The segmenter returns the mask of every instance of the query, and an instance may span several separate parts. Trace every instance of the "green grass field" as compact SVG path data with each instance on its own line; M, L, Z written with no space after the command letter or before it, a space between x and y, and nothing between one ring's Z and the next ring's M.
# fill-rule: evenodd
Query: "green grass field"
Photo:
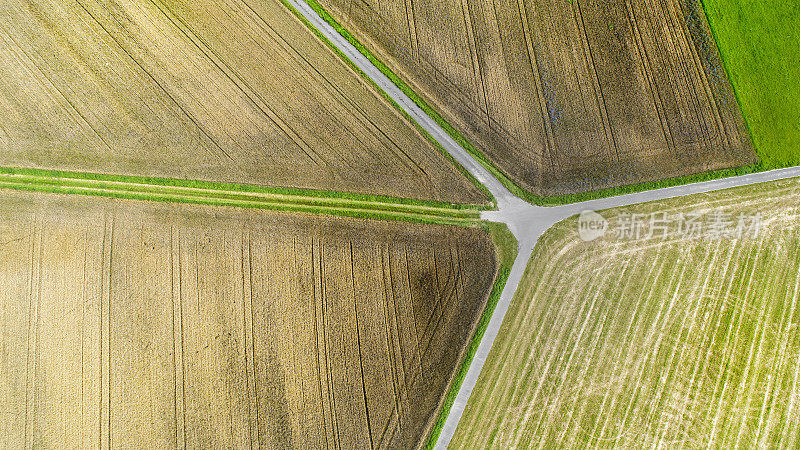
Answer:
M800 89L796 89L800 76L800 8L795 0L703 0L705 9L732 84L736 92L744 116L748 124L764 169L771 169L800 164Z
M456 448L678 448L765 448L778 444L791 449L800 443L800 343L800 182L796 179L600 212L610 222L610 234L589 244L578 238L576 218L561 222L545 234L536 247L529 266L461 420L452 445ZM648 239L645 229L640 240L616 238L625 214L643 214L647 223L652 212L666 212L673 216L703 212L705 228L700 238L679 237L675 226L667 239L659 233ZM749 218L760 212L762 225L757 238L748 228L741 238L711 239L715 213L720 212L734 230L740 213Z

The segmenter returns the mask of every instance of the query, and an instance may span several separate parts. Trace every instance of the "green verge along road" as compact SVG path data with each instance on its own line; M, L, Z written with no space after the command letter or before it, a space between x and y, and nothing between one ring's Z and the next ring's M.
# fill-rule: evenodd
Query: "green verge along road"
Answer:
M598 210L707 192L800 176L800 167L795 167L664 188L552 207L534 206L515 196L467 151L463 148L397 86L331 25L318 15L314 9L302 0L286 0L293 7L334 46L382 89L452 155L455 160L467 170L490 191L497 201L497 211L484 211L480 216L485 220L506 224L518 241L518 254L496 307L455 399L436 443L436 448L446 448L452 438L462 414L495 339L539 237L548 229L562 220L586 210Z

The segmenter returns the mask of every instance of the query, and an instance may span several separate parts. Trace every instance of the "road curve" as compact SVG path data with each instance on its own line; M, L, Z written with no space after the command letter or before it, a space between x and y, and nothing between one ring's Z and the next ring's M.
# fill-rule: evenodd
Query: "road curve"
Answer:
M553 207L534 206L515 196L469 153L464 149L362 54L321 17L303 0L286 0L295 8L336 47L395 101L404 110L450 153L456 160L490 191L497 201L498 210L481 213L483 220L505 223L518 241L518 254L489 323L459 390L435 447L446 448L450 443L466 405L523 275L537 241L544 232L560 221L586 210L599 210L743 186L789 178L800 177L800 167L795 167L652 190Z

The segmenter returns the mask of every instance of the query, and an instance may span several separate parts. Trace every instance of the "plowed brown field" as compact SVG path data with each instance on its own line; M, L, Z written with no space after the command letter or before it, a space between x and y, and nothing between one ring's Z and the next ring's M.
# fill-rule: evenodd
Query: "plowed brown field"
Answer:
M278 0L146 1L122 0L8 0L0 6L0 166L92 172L339 191L461 203L485 203L486 197L411 123L366 80L347 65Z
M0 445L4 448L39 447L197 448L288 447L305 448L386 446L406 448L417 444L432 420L491 289L497 269L490 237L479 229L323 217L295 214L1 191L0 200Z
M756 156L698 0L593 1L543 0L440 0L434 1L316 0L336 19L482 152L494 164L523 189L544 196L582 192L749 164Z

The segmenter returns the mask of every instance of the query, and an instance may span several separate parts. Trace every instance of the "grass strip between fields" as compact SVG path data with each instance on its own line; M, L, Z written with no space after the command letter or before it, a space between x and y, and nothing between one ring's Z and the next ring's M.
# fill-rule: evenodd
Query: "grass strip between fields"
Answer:
M422 98L383 63L352 34L339 23L315 0L305 0L317 13L358 50L457 142L491 173L513 194L535 205L554 206L657 189L674 186L754 173L775 169L794 166L792 162L775 163L764 150L757 145L755 146L759 161L751 165L659 180L603 189L584 193L553 196L541 196L523 189L491 162L438 113L425 102ZM737 91L736 97L741 111L745 111ZM753 132L748 125L748 131L752 140ZM722 57L726 72L730 70ZM764 160L772 162L764 164ZM346 59L340 52L336 52ZM716 42L716 33L713 34Z
M434 448L456 397L492 316L495 308L505 286L518 252L518 242L505 224L489 222L485 222L481 225L489 232L496 249L499 265L495 282L482 314L475 328L470 341L463 354L460 365L450 381L446 394L440 402L438 410L437 419L426 433L427 437L424 448L429 449Z
M152 201L185 203L314 213L363 218L393 220L422 223L470 226L480 222L479 211L472 209L462 209L398 202L384 202L374 198L361 200L353 198L317 195L307 196L297 192L255 188L251 186L225 185L214 183L151 179L79 173L54 172L25 169L0 168L0 188L67 194L76 194ZM153 181L166 181L159 184Z
M487 209L486 205L465 204L413 199L376 195L294 188L267 187L263 186L198 180L109 174L29 168L0 167L0 175L25 175L43 178L62 179L72 179L92 181L104 181L170 187L181 187L234 192L262 194L272 194L313 199L329 199L345 201L351 201L355 203L370 203L392 205L392 208L412 207L427 208L438 210L446 209L479 212Z

